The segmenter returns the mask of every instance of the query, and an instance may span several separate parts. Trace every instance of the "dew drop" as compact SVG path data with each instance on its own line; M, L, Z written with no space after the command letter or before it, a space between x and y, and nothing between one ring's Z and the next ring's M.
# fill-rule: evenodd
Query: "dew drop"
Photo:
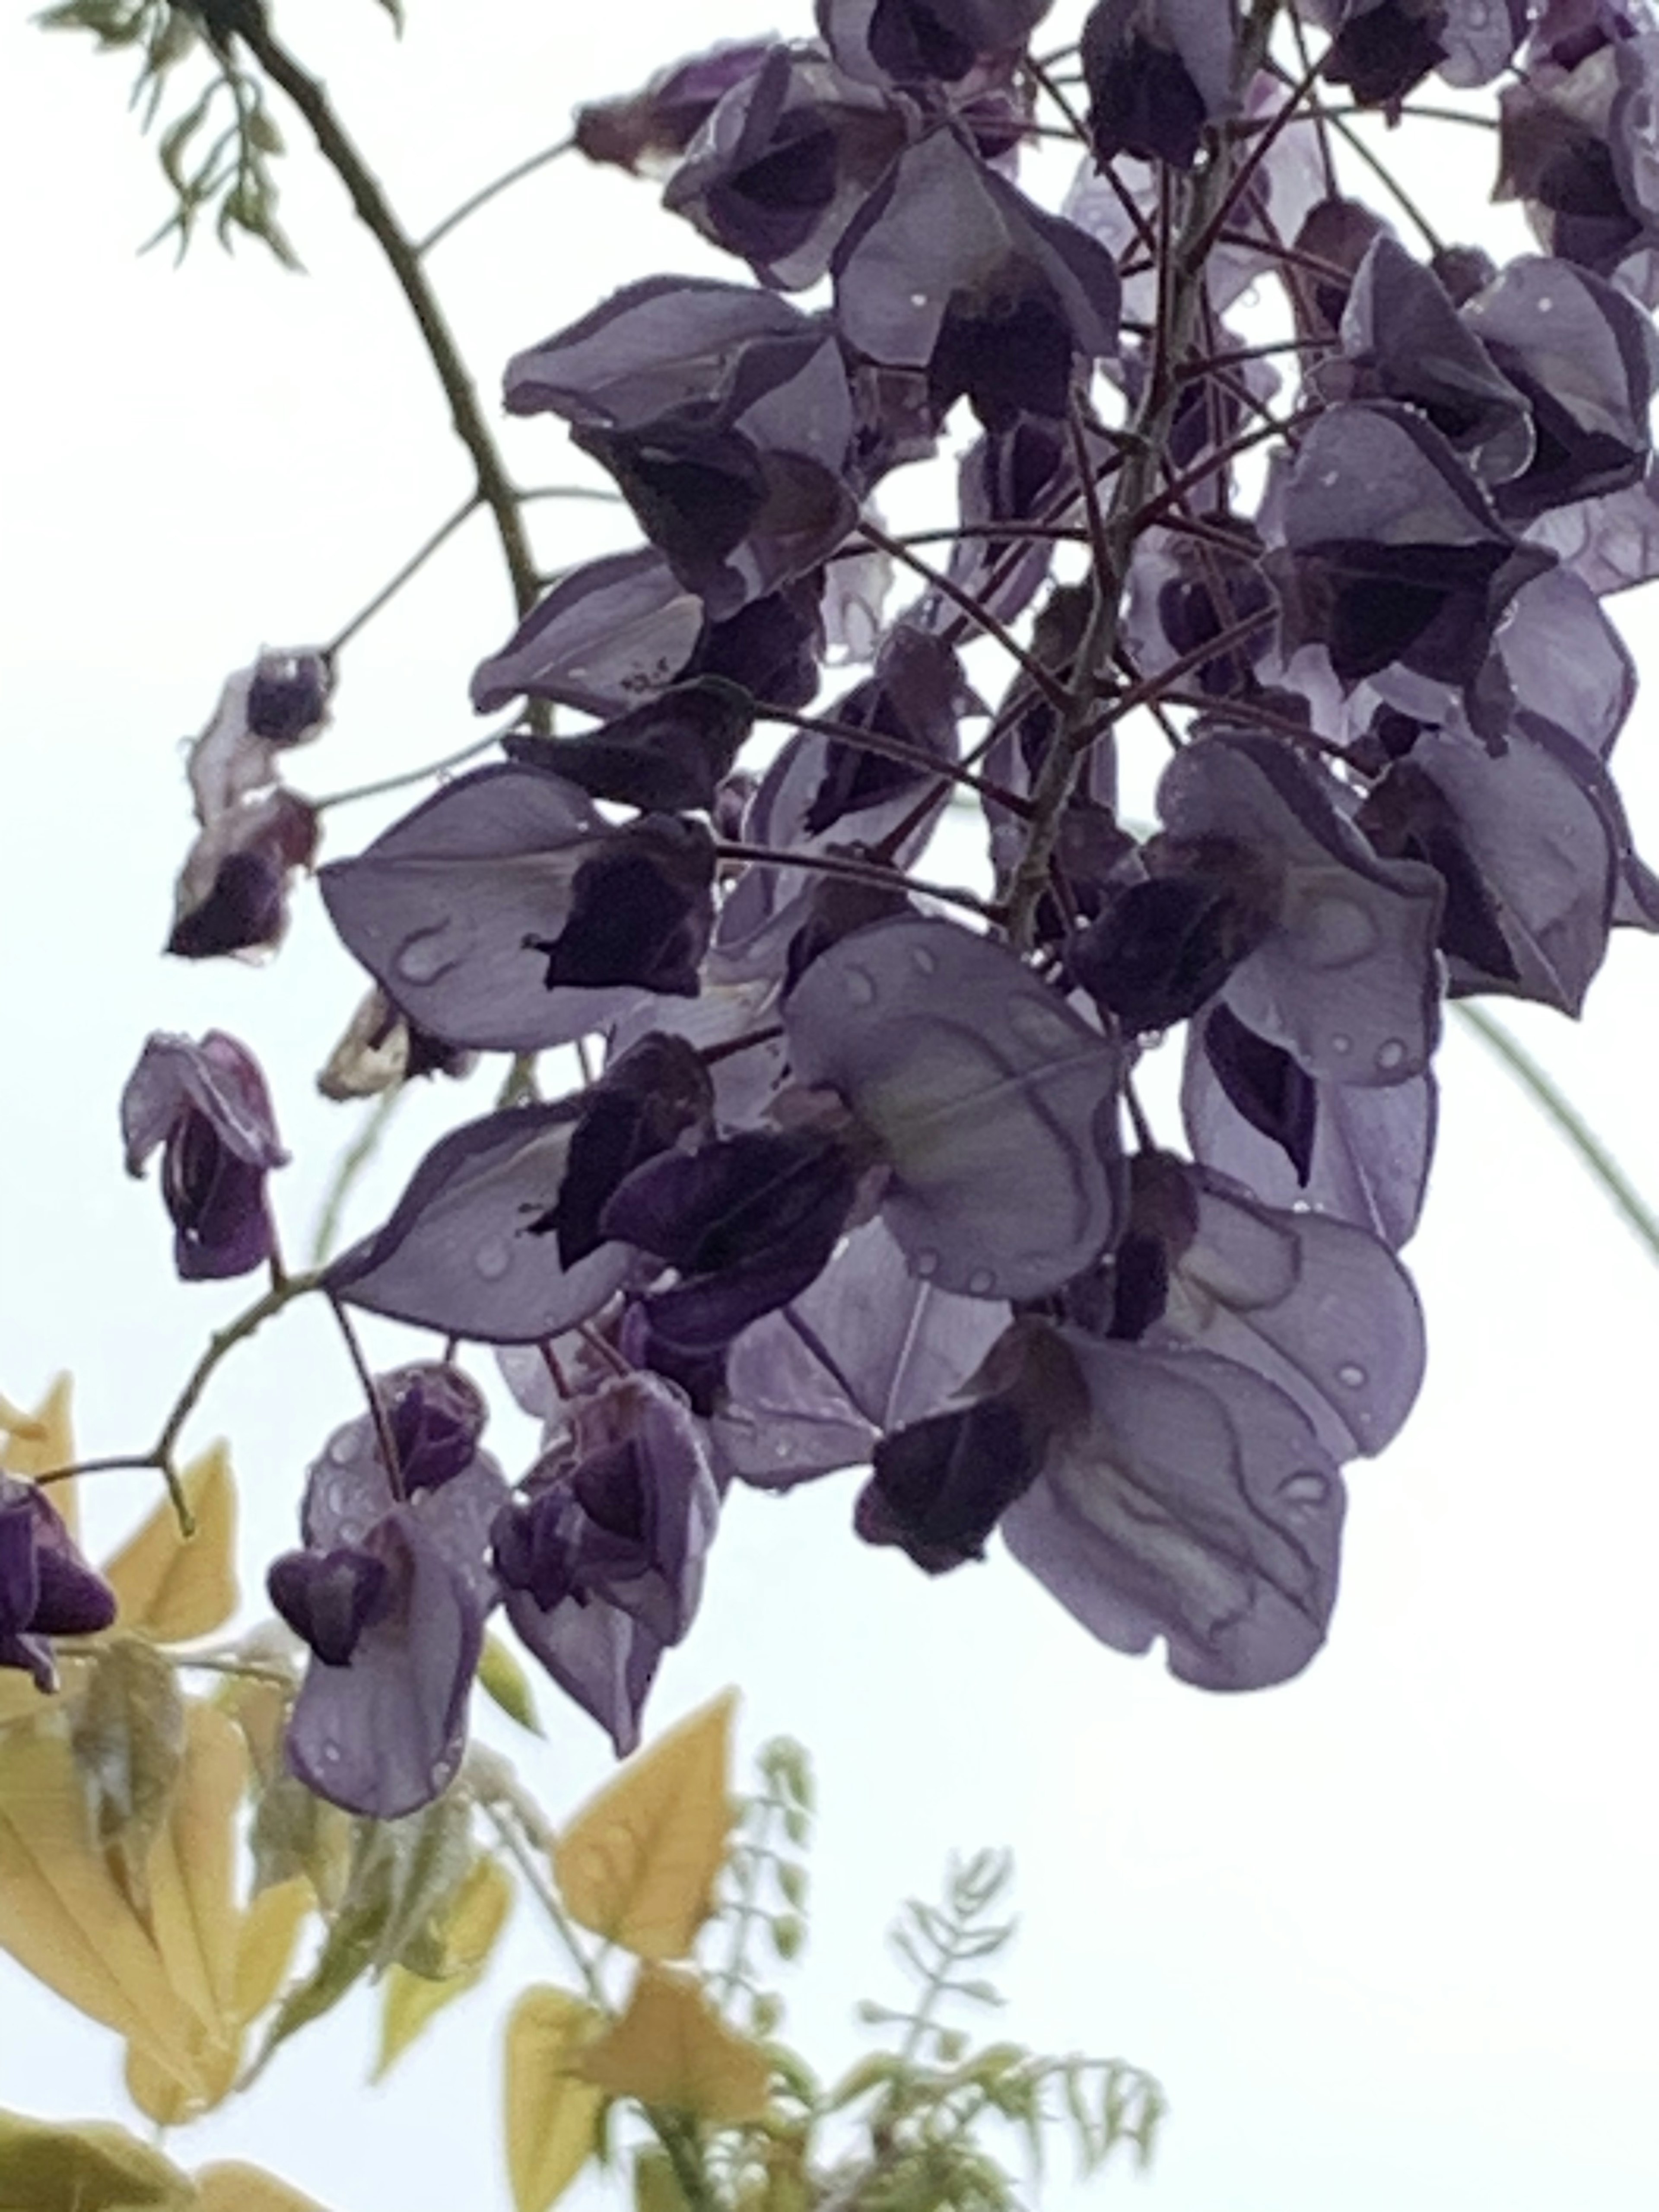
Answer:
M911 957L913 967L921 975L930 976L936 973L938 963L936 956L929 948L918 945L913 949Z
M1285 1478L1279 1486L1279 1494L1291 1505L1319 1506L1325 1504L1330 1496L1331 1484L1328 1477L1317 1470L1310 1469L1295 1473Z
M914 308L920 309L926 307L928 303L928 296L925 292L918 291L909 295L909 303Z
M447 933L447 925L441 925L416 933L401 947L395 962L396 973L402 981L419 986L436 981L455 962L443 949L442 940Z
M866 1007L872 1006L877 1001L878 990L874 978L863 968L854 966L848 969L843 980L845 994L854 1006Z
M1346 1389L1356 1389L1363 1388L1367 1381L1366 1370L1362 1365L1353 1362L1346 1362L1336 1369L1337 1378Z
M355 1443L350 1431L343 1431L331 1438L326 1449L326 1457L337 1464L343 1465L350 1462L355 1455Z
M478 1247L474 1255L474 1266L477 1273L486 1282L498 1281L507 1273L511 1262L511 1255L505 1238L495 1237L488 1240Z
M1380 1071L1390 1072L1399 1068L1406 1060L1407 1050L1405 1042L1396 1037L1384 1041L1376 1053L1376 1065Z
M930 1279L937 1273L939 1264L939 1254L928 1249L916 1253L912 1261L912 1272L924 1280Z
M1332 1050L1339 1055L1345 1055L1352 1050L1352 1039L1345 1033L1335 1033L1331 1039Z
M974 1270L969 1276L966 1287L969 1295L981 1297L991 1295L995 1287L995 1275L990 1268L981 1267Z
M1316 899L1304 906L1296 923L1298 950L1304 960L1322 969L1340 969L1351 965L1370 953L1378 942L1380 932L1372 913L1352 899L1332 896Z
M1536 312L1540 315L1546 315L1553 312L1554 302L1552 296L1546 295L1539 298L1536 302Z
M1334 487L1340 479L1340 471L1334 468L1322 472L1320 482L1322 487L1328 489Z
M331 1740L325 1741L321 1747L321 1759L325 1765L338 1765L342 1756L341 1746L336 1741Z

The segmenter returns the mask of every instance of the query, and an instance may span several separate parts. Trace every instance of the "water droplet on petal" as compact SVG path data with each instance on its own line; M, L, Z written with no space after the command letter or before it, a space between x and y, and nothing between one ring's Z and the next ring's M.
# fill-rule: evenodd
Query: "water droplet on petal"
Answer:
M1297 1472L1285 1478L1279 1486L1279 1495L1292 1505L1319 1506L1327 1503L1331 1493L1331 1480L1321 1471L1309 1469Z
M495 1237L480 1245L474 1255L474 1266L478 1275L487 1282L497 1281L507 1273L511 1262L511 1255L505 1238Z
M994 1290L996 1279L994 1272L990 1268L981 1267L974 1270L968 1278L967 1291L970 1296L983 1297L990 1295Z
M1391 1072L1401 1066L1407 1056L1407 1048L1404 1040L1391 1038L1384 1042L1378 1048L1376 1054L1376 1065L1380 1071Z
M336 1434L327 1444L325 1457L335 1463L343 1465L350 1462L355 1456L356 1443L351 1430L344 1430Z
M447 924L441 924L415 934L400 948L394 964L397 975L402 981L419 986L431 984L455 963L454 957L445 951L443 942L447 932Z
M924 1279L931 1279L937 1272L939 1265L939 1254L932 1250L921 1250L915 1255L911 1261L912 1271L915 1275Z
M928 295L923 291L915 291L909 295L909 303L914 308L921 309L928 304Z
M1366 1370L1356 1362L1346 1362L1337 1367L1337 1378L1346 1388L1358 1389L1364 1387L1367 1380Z
M932 975L936 972L938 964L936 955L927 947L918 945L913 949L911 957L913 966L922 975Z
M1536 312L1540 315L1545 315L1553 312L1554 302L1552 296L1547 295L1540 297L1536 302Z
M1322 969L1347 967L1365 957L1377 944L1380 933L1373 915L1354 900L1334 895L1308 901L1295 921L1297 946L1301 957Z
M869 1007L876 1003L878 994L878 984L866 969L854 966L848 968L843 980L845 994L849 1001L856 1006Z
M323 1763L326 1765L338 1765L342 1756L341 1746L336 1741L330 1740L322 1743L320 1753Z
M1340 480L1340 471L1333 467L1322 472L1320 478L1320 482L1322 487L1328 489L1334 487Z
M1332 1050L1339 1055L1345 1055L1352 1050L1352 1039L1345 1033L1338 1033L1332 1036L1331 1042Z

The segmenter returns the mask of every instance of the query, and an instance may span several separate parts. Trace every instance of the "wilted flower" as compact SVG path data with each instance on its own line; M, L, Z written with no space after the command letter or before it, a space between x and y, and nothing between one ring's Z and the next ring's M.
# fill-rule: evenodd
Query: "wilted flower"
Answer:
M90 1635L111 1626L116 1615L116 1598L108 1583L84 1560L46 1492L34 1483L0 1472L0 1667L27 1671L44 1693L58 1686L51 1638Z
M263 1265L275 1251L274 1230L265 1189L266 1173L289 1159L279 1141L264 1076L248 1049L222 1031L212 1030L198 1043L182 1036L156 1033L149 1039L123 1092L120 1112L127 1171L137 1176L158 1145L163 1147L162 1194L175 1230L175 1263L184 1280L245 1275Z

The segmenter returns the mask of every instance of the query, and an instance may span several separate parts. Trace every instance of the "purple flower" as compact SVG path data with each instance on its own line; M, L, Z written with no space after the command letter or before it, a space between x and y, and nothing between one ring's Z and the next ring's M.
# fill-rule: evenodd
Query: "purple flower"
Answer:
M539 769L509 763L483 769L450 782L351 860L329 864L319 877L326 906L340 937L411 1020L450 1044L530 1051L567 1042L613 1020L638 990L696 989L696 960L709 924L713 846L702 826L659 816L617 830L606 824L581 791ZM620 909L605 896L606 886L628 886Z
M1117 352L1119 283L1112 257L1075 225L1036 208L948 128L937 129L900 156L848 229L835 255L836 320L848 345L874 364L924 374L932 418L940 424L957 397L966 395L988 429L1005 428L1023 411L1059 419L1066 414L1075 369Z
M162 1193L175 1232L175 1264L182 1279L214 1279L245 1274L264 1265L274 1251L274 1229L265 1189L265 1175L289 1158L278 1139L265 1081L252 1055L234 1038L214 1030L196 1044L185 1037L156 1033L149 1039L123 1092L120 1110L127 1172L137 1176L158 1145L163 1147Z
M87 1636L110 1626L116 1615L116 1598L109 1585L85 1561L46 1492L36 1485L0 1471L0 1667L28 1672L42 1693L57 1689L57 1676L51 1640L53 1636Z
M1187 169L1193 165L1204 129L1226 114L1232 105L1237 27L1231 9L1214 0L1097 0L1082 29L1081 62L1091 100L1089 133L1098 161L1107 164L1123 153Z
M944 1289L985 1298L1040 1296L1082 1270L1112 1241L1117 1224L1121 1172L1115 1127L1119 1066L1117 1050L1006 948L945 922L906 919L876 924L831 946L806 970L785 1006L785 1025L798 1080L837 1091L887 1170L880 1212L916 1274Z
M572 424L574 441L608 468L678 577L721 618L818 566L848 532L856 510L842 477L854 429L851 393L833 330L772 294L702 279L656 277L626 287L587 316L508 362L505 389L509 412L555 411Z
M556 1335L595 1315L621 1288L635 1261L624 1245L603 1243L566 1267L555 1229L580 1104L579 1100L509 1109L455 1129L428 1152L385 1225L336 1259L327 1276L329 1291L349 1304L464 1338L495 1343L535 1343Z
M1444 38L1448 0L1313 0L1306 8L1331 33L1331 42L1322 74L1333 82L1350 86L1357 103L1382 106L1396 116L1404 96L1429 72L1449 58Z
M1417 860L1380 858L1346 816L1342 790L1279 740L1252 733L1227 732L1196 739L1183 748L1161 780L1158 806L1171 845L1197 857L1235 852L1238 860L1214 872L1217 883L1236 882L1240 866L1267 880L1250 898L1266 898L1271 923L1219 986L1224 1002L1245 1027L1289 1053L1310 1075L1340 1083L1388 1085L1409 1079L1425 1066L1438 1034L1438 978L1433 957L1443 895L1440 877Z
M637 174L684 153L722 97L751 76L775 48L764 41L726 43L655 73L639 94L580 106L576 112L574 134L576 146L591 161L622 167Z
M376 1425L367 1414L336 1432L309 1474L301 1517L303 1548L278 1557L267 1576L271 1602L313 1654L289 1723L287 1747L291 1769L314 1792L349 1811L381 1820L398 1818L432 1801L453 1781L465 1748L467 1700L482 1646L483 1621L497 1595L487 1558L490 1527L507 1493L498 1464L476 1446L484 1413L477 1389L461 1371L432 1362L378 1377L375 1390L398 1467L389 1474Z
M564 1689L607 1729L621 1757L637 1746L641 1710L662 1650L686 1635L700 1602L705 1558L718 1520L719 1496L700 1428L672 1384L640 1374L614 1381L570 1407L568 1431L495 1518L492 1551L509 1619L520 1638Z
M849 80L819 52L780 46L772 48L763 64L723 98L665 189L664 205L684 216L712 242L746 261L763 282L787 290L799 290L818 282L845 228L905 140L904 114L882 90Z
M1087 1410L1057 1435L1039 1478L1005 1512L1000 1529L1011 1552L1094 1636L1121 1650L1140 1654L1162 1635L1172 1674L1216 1691L1261 1688L1291 1678L1322 1644L1336 1592L1344 1491L1335 1462L1295 1401L1259 1375L1203 1351L1163 1351L1094 1340L1068 1328L1057 1340L1073 1361Z
M1052 4L1052 0L816 0L819 30L839 65L854 77L911 87L955 82L967 76L977 61L1015 55Z

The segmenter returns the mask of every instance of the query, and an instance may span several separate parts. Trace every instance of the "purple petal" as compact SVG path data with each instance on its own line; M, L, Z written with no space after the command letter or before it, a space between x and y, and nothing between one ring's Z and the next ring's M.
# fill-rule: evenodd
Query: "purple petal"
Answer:
M328 1288L345 1303L459 1336L497 1343L538 1342L589 1318L619 1290L633 1262L626 1247L605 1243L568 1271L562 1267L549 1216L557 1201L568 1155L576 1103L510 1109L453 1132L428 1152L385 1227L337 1259L329 1271Z
M1000 1527L1010 1550L1096 1637L1121 1650L1140 1654L1161 1634L1167 1641L1170 1670L1182 1680L1218 1691L1263 1688L1297 1674L1322 1644L1336 1592L1344 1491L1336 1468L1296 1404L1270 1384L1221 1358L1094 1342L1067 1332L1065 1338L1088 1388L1091 1418L1080 1432L1053 1448L1045 1475L1006 1513Z
M830 948L806 972L785 1007L785 1025L798 1079L836 1089L874 1139L891 1172L881 1212L915 1273L946 1290L986 1297L1041 1296L1089 1266L1111 1239L1118 1215L1115 1120L1119 1066L1116 1050L1005 948L945 922L905 920L878 924Z
M604 717L618 714L665 690L684 672L703 630L703 611L698 598L676 579L663 556L652 547L586 563L562 579L529 614L501 650L482 663L472 678L471 702L478 712L493 712L521 696L547 699Z

